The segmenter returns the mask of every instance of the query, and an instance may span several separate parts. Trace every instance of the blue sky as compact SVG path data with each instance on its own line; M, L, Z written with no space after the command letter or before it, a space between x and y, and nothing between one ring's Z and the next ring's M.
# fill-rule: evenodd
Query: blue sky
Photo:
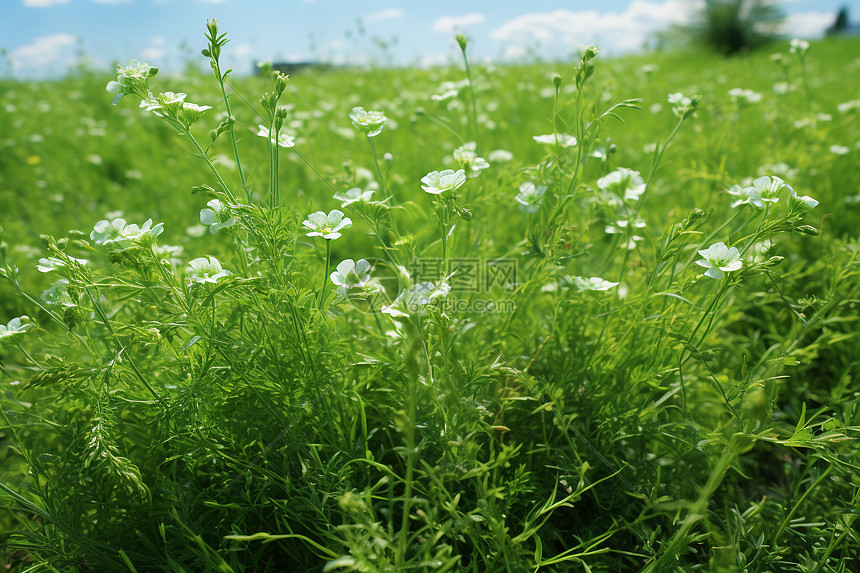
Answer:
M337 63L385 62L390 56L395 64L441 64L456 55L455 32L464 32L469 38L472 58L516 60L534 54L544 57L566 57L583 45L597 44L605 55L639 50L650 33L673 23L683 23L703 0L605 0L592 2L539 0L506 2L436 0L416 2L337 0L0 0L0 46L7 54L0 71L20 77L39 77L63 73L82 50L93 65L107 69L111 63L141 59L168 71L181 69L183 60L198 55L203 46L204 20L215 17L232 42L225 49L225 60L240 73L249 73L255 60L282 61L322 60ZM860 21L860 0L773 0L788 15L784 32L791 36L816 37L832 22L840 5L848 6L853 21ZM387 53L380 48L378 39L392 46Z

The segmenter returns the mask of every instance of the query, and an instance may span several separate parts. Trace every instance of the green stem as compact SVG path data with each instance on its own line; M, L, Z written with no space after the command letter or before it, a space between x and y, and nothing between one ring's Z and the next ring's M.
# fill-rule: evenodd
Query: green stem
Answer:
M330 260L331 240L326 239L326 259L325 272L323 278L323 282L318 306L322 310L322 306L325 299L325 293L327 285L330 265Z
M372 151L373 158L380 181L380 185L382 189L384 195L388 195L387 187L379 164L374 142L372 137L367 137L370 144Z
M466 49L464 47L462 50L468 82L469 82L472 113L473 134L476 145L476 150L478 147L478 130L476 98L470 67L466 53Z
M238 148L233 121L230 124L230 135L232 143L236 162L242 186L245 190L248 196L249 204L251 201L251 192L247 185L246 180L241 163ZM232 115L225 86L224 79L222 76L219 63L216 59L214 72L219 82L225 107L228 117L232 119Z
M796 503L789 513L787 514L773 538L772 546L775 548L777 543L788 525L791 519L797 511L803 502L810 494L830 473L834 466L829 465L825 471L819 477L804 493Z

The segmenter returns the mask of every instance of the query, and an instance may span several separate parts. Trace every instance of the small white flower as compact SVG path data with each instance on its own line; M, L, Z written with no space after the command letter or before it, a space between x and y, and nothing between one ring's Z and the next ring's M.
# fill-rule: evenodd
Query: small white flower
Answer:
M96 244L105 245L115 243L122 247L126 247L133 243L149 242L163 232L163 223L159 223L153 226L150 218L140 228L135 224L127 224L123 218L116 218L111 221L103 220L96 223L90 237Z
M727 92L733 102L754 103L758 103L763 99L761 94L749 89L733 88Z
M322 211L315 212L309 215L303 223L303 225L312 231L307 233L308 237L320 236L328 240L334 240L341 236L340 230L351 227L352 223L351 219L347 217L340 211L335 209L327 215Z
M790 187L790 196L789 200L791 208L800 212L808 211L814 209L820 202L809 196L800 196Z
M362 107L354 107L349 117L355 128L362 132L368 137L373 137L379 134L383 129L384 124L387 120L383 112L379 111L367 111Z
M215 234L221 229L230 227L236 223L236 218L232 216L230 209L218 199L212 199L207 204L208 208L202 209L200 213L200 222L205 225L209 226L210 233Z
M32 325L28 324L22 324L22 319L28 319L27 315L19 317L13 318L5 325L0 322L0 342L6 340L10 340L14 337L22 334Z
M519 208L524 213L532 214L536 212L542 204L543 197L547 189L547 185L541 185L535 186L533 182L524 182L519 187L519 192L515 198Z
M592 277L588 278L576 276L571 279L573 283L577 288L578 292L589 291L606 291L611 288L618 286L619 282L611 282L599 277Z
M447 170L430 172L421 179L422 188L425 192L436 195L448 192L453 192L464 184L466 180L465 172L462 168L456 172L448 168Z
M830 152L836 155L846 155L850 152L850 148L840 145L831 145L829 149Z
M116 94L112 102L115 106L123 96L130 94L136 94L143 98L149 93L148 78L157 74L157 69L145 63L132 62L125 68L118 66L116 81L110 81L105 88L108 92Z
M457 97L459 92L455 89L450 89L441 94L434 94L430 96L433 101L438 101L440 102L449 100Z
M371 266L367 260L361 259L356 262L351 259L347 259L338 264L336 271L332 272L330 276L332 282L339 287L337 291L341 294L345 294L351 289L364 287L370 279L368 272Z
M763 203L758 189L754 187L749 187L743 188L738 185L733 185L726 191L731 195L741 197L730 205L731 208L735 208L747 204L752 205L760 209L764 208L764 203Z
M221 278L232 275L230 271L222 269L220 262L212 256L197 258L189 262L189 266L185 269L188 277L189 284L215 283Z
M695 262L698 265L708 269L704 274L709 277L721 280L724 276L724 272L732 272L742 268L743 261L737 248L733 247L727 247L724 243L720 242L710 246L707 250L700 250L698 254L704 258Z
M781 179L775 176L772 177L764 176L753 180L753 187L758 193L762 202L770 202L774 203L778 202L778 194L783 188L787 188L790 192L794 192L792 188Z
M402 291L391 305L383 306L381 311L393 317L408 317L412 314L421 312L425 306L437 298L444 298L450 293L451 287L447 284L443 282L437 285L431 282L422 282L407 288Z
M371 198L374 193L374 190L363 191L362 189L355 187L357 188L352 188L344 192L336 192L333 198L342 202L340 207L345 207L356 202L370 202Z
M790 41L790 47L789 49L790 53L795 54L805 55L809 49L810 45L808 41L806 41L796 38L795 38Z
M571 135L563 133L556 134L550 134L533 136L533 140L542 144L550 144L552 145L557 144L565 148L574 146L577 142L576 138Z
M689 97L680 92L669 94L667 99L670 104L673 104L673 113L679 117L686 117L693 114L698 105L698 96L693 97Z
M468 177L472 178L478 176L481 170L488 168L490 165L484 158L476 156L476 142L468 142L453 151L453 158L458 162L459 166L464 169Z
M503 162L510 161L514 157L512 153L504 149L498 149L490 152L488 156L489 161L494 162Z
M268 128L258 123L258 130L257 135L261 137L268 138L272 144L277 143L278 146L285 148L292 148L295 144L294 140L295 138L282 131L278 135L276 143L273 133Z
M38 272L47 273L67 266L65 262L57 258L51 257L49 258L40 258L38 262L37 268ZM72 257L67 257L73 262L82 265L87 265L87 260L83 259L79 259Z
M600 189L614 193L628 201L634 201L638 199L646 189L646 184L638 171L631 170L626 168L619 168L598 179L597 185Z
M75 306L68 292L69 281L66 279L59 279L50 286L49 288L42 292L40 298L48 305Z

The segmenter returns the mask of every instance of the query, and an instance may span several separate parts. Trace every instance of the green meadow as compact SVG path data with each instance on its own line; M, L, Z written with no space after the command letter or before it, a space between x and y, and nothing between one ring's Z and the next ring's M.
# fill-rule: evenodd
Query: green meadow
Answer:
M847 572L860 570L860 326L860 38L830 38L803 45L782 41L731 59L693 50L611 58L589 49L572 61L513 66L472 63L465 39L461 66L429 69L310 68L291 75L235 76L220 66L224 32L210 27L199 66L174 75L126 62L115 77L82 69L53 82L0 79L0 558L9 571L362 571L650 571Z

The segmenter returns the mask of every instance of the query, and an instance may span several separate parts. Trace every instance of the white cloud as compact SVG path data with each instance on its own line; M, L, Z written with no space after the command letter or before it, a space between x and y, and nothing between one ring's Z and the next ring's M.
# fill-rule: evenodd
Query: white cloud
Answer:
M145 49L141 51L141 56L144 60L151 61L155 61L163 59L166 54L165 49L158 47L150 47Z
M35 7L39 8L44 7L50 7L56 5L63 4L68 2L68 0L23 0L23 7Z
M510 46L522 47L543 44L547 47L555 46L568 50L578 46L593 44L608 52L625 52L640 49L649 35L672 24L684 24L690 22L703 4L703 0L665 0L661 3L644 0L635 0L622 12L600 12L596 10L573 11L562 9L549 12L540 12L525 14L508 21L491 33L492 38L505 46L505 51L511 54Z
M247 43L234 46L231 50L232 54L236 57L245 57L250 55L253 51L252 44Z
M93 2L103 4L117 4L128 3L132 1L133 0L92 0Z
M469 13L459 16L443 16L437 19L432 26L433 31L439 33L445 33L449 34L455 31L459 31L469 26L485 22L486 16L482 13Z
M364 20L368 22L372 22L393 19L403 17L405 13L403 9L398 7L390 8L371 13L364 16Z
M9 55L14 69L18 70L40 68L52 64L59 63L58 60L63 59L71 54L70 48L76 44L77 36L70 34L60 33L54 35L39 37L30 44L19 47L11 51Z
M225 2L227 0L197 0L204 3L220 4Z
M833 13L826 13L815 11L792 14L786 17L781 27L781 32L794 37L806 38L820 36L823 34L826 29L834 23L835 17Z

